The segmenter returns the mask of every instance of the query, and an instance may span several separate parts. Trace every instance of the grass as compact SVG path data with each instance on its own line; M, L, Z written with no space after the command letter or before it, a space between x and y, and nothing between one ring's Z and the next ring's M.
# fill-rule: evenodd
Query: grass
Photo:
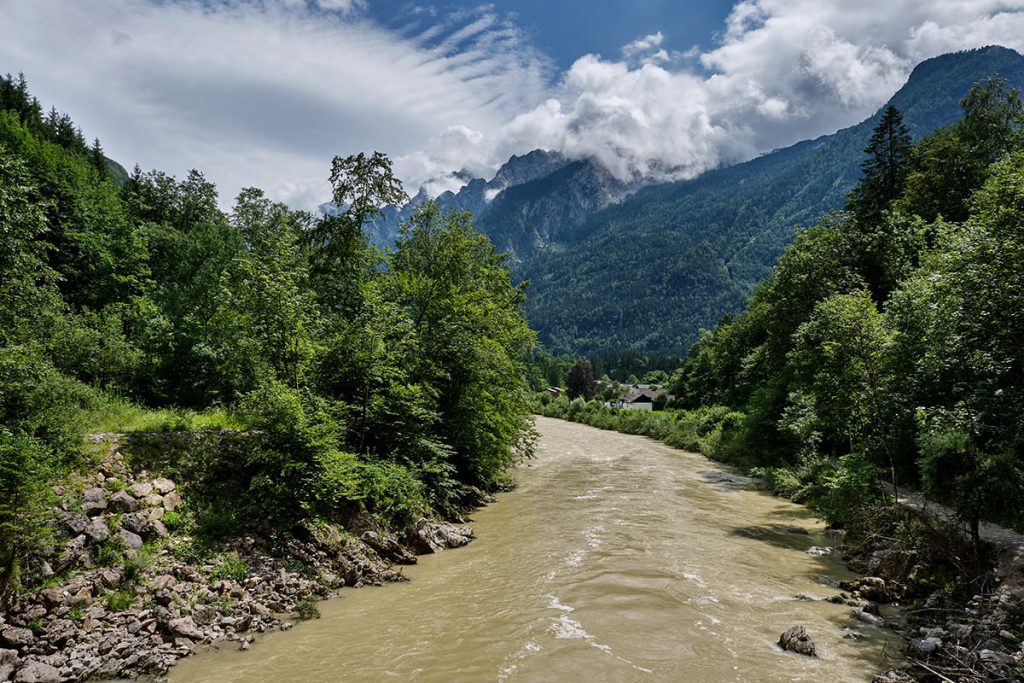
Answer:
M248 427L238 415L226 409L210 409L200 412L188 409L174 408L150 409L116 396L102 395L97 397L94 403L83 410L82 423L87 433L103 433L158 432L231 429L240 430Z

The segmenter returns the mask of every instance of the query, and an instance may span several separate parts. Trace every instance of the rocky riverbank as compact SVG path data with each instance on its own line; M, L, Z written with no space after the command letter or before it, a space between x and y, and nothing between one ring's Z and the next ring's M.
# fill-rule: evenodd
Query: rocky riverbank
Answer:
M975 551L967 538L947 520L901 506L879 509L861 526L854 526L851 543L834 547L850 569L864 576L837 586L843 591L829 598L831 602L851 606L851 619L877 626L887 626L903 636L905 664L878 674L873 683L956 681L1024 680L1024 553L1019 545L986 544L979 559L968 560Z
M62 502L55 515L59 528L37 577L26 577L40 587L14 597L0 614L0 681L39 683L161 676L180 658L216 641L233 641L246 650L256 634L272 629L289 629L295 620L317 616L316 601L336 595L338 589L405 580L399 565L416 563L415 555L461 546L473 539L471 528L422 518L396 534L367 512L358 510L341 524L307 523L289 534L246 535L219 543L215 548L200 548L183 523L188 485L131 466L122 452L123 436L107 435L97 438L103 453L95 472L80 476L55 490Z

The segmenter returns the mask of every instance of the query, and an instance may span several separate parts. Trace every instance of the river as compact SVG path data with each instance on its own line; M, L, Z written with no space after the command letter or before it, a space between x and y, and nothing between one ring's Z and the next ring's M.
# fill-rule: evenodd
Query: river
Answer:
M836 559L807 554L808 546L829 544L820 526L803 507L747 488L736 476L696 454L681 452L648 439L537 417L540 440L537 455L516 471L517 488L473 516L477 540L465 548L424 557L407 571L409 583L342 591L342 597L321 603L322 618L259 639L247 653L232 645L179 662L169 677L172 682L337 681L864 681L882 668L887 633L861 626L865 640L846 639L850 608L818 600L837 591L823 582L851 577ZM782 630L803 624L817 644L819 659L782 652L775 644Z

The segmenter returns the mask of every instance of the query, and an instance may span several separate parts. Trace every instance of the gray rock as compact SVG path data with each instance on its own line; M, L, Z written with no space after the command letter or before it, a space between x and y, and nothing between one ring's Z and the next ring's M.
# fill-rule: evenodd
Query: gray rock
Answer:
M122 540L128 549L136 551L143 545L143 539L138 534L122 528L119 533L119 536Z
M164 495L173 491L176 487L174 482L165 478L157 478L152 482L154 490L158 492L159 494Z
M92 519L85 529L84 533L90 541L96 544L100 544L108 539L110 535L109 529L105 521L101 518L97 517Z
M929 637L918 640L913 639L908 642L915 653L922 655L929 655L941 649L943 644L941 639L937 637Z
M417 559L398 543L394 537L389 534L381 534L374 531L367 531L362 534L361 539L367 545L384 558L400 564L415 564Z
M203 630L199 629L192 617L185 617L172 620L168 623L168 628L174 635L184 637L196 641L202 641L204 637Z
M19 662L17 651L8 649L0 649L0 681L9 681L13 676L18 666Z
M418 554L434 553L439 552L447 548L461 547L469 543L473 538L472 530L468 526L456 527L449 524L431 521L421 517L415 523L408 537L411 546Z
M169 533L166 527L158 518L154 520L149 520L144 529L144 536L151 539L156 538L164 538L168 537Z
M783 633L780 637L778 644L783 650L795 652L799 654L812 657L817 657L816 652L815 645L803 626L794 626Z
M168 590L173 588L177 583L175 577L169 574L166 574L155 577L150 583L151 589L155 591L160 590Z
M29 646L34 642L35 638L31 630L8 625L0 628L0 643L16 648Z
M148 521L146 517L139 513L124 514L119 521L122 528L134 533L139 534L143 533Z
M118 491L111 496L109 500L109 508L114 511L121 512L134 512L138 507L138 500L126 491Z
M216 620L218 616L218 612L216 608L210 605L196 605L192 611L192 617L196 624L206 626L213 624Z
M142 499L147 497L153 490L152 484L145 482L138 482L129 487L128 491L136 498Z
M81 535L89 524L89 518L84 515L81 515L70 512L63 512L58 516L58 520L64 528L70 532L74 536Z
M182 505L182 499L180 495L177 491L171 491L163 496L163 508L168 511L173 511Z
M90 516L96 516L105 510L108 505L106 491L99 487L93 487L83 491L83 509L86 514Z
M84 586L68 600L68 604L74 607L87 605L91 603L93 598L92 590L90 586Z
M60 646L77 634L77 626L71 621L67 619L57 619L47 624L45 631L47 639Z
M47 604L52 607L61 605L65 598L64 591L59 588L51 588L42 590L39 594Z
M59 670L52 666L43 662L36 660L26 660L22 666L18 671L14 679L15 683L59 683L62 679Z
M806 550L807 553L812 555L819 556L829 555L833 552L833 548L824 546L812 546Z
M878 626L880 627L884 625L884 619L868 612L863 609L856 609L850 614L854 619L873 626Z

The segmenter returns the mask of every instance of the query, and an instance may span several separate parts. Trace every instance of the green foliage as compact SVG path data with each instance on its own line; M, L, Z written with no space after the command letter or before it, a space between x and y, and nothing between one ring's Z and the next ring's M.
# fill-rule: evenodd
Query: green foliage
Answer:
M136 167L130 175L105 157L98 139L90 146L68 116L43 112L21 76L0 78L0 338L0 596L6 599L21 577L34 577L50 534L51 486L80 463L83 432L177 432L154 439L126 438L128 456L189 483L187 519L168 513L166 524L184 523L195 542L181 552L207 552L220 539L250 530L271 534L311 517L334 521L365 507L397 525L432 511L457 515L465 484L498 486L504 469L529 452L531 432L524 360L534 342L522 314L523 293L511 284L507 263L462 215L442 213L433 203L420 209L392 255L370 249L361 228L383 206L406 197L385 155L337 157L330 172L337 212L315 216L272 202L258 189L243 189L228 215L219 209L216 188L194 169L181 179ZM126 553L115 539L101 548L99 562L115 565ZM249 430L235 439L217 430Z
M104 604L109 611L114 612L118 612L129 609L134 604L136 596L134 590L130 589L124 589L108 593L104 599Z
M878 482L921 484L930 495L953 506L976 533L981 518L1024 524L1024 507L1005 504L1024 496L1024 470L1020 458L1024 358L1019 340L1024 338L1024 290L1020 285L1024 254L1019 230L1024 210L1024 154L1019 149L1020 97L1002 82L990 80L973 87L963 102L964 116L959 122L927 137L897 164L910 166L902 193L879 190L884 164L873 157L865 167L866 177L849 202L855 214L824 219L820 226L801 234L749 301L747 311L700 335L674 385L682 406L725 404L744 410L737 424L722 429L716 451L723 457L760 466L771 487L816 506L831 523L841 524L858 516L858 508L884 494ZM883 142L890 137L884 122L876 132Z
M309 597L299 601L296 605L296 612L301 619L309 620L310 619L319 619L321 615L319 609L317 599Z
M223 554L218 558L214 567L211 571L210 576L213 579L229 579L240 583L246 579L248 572L248 567L243 559L237 553L231 552Z

